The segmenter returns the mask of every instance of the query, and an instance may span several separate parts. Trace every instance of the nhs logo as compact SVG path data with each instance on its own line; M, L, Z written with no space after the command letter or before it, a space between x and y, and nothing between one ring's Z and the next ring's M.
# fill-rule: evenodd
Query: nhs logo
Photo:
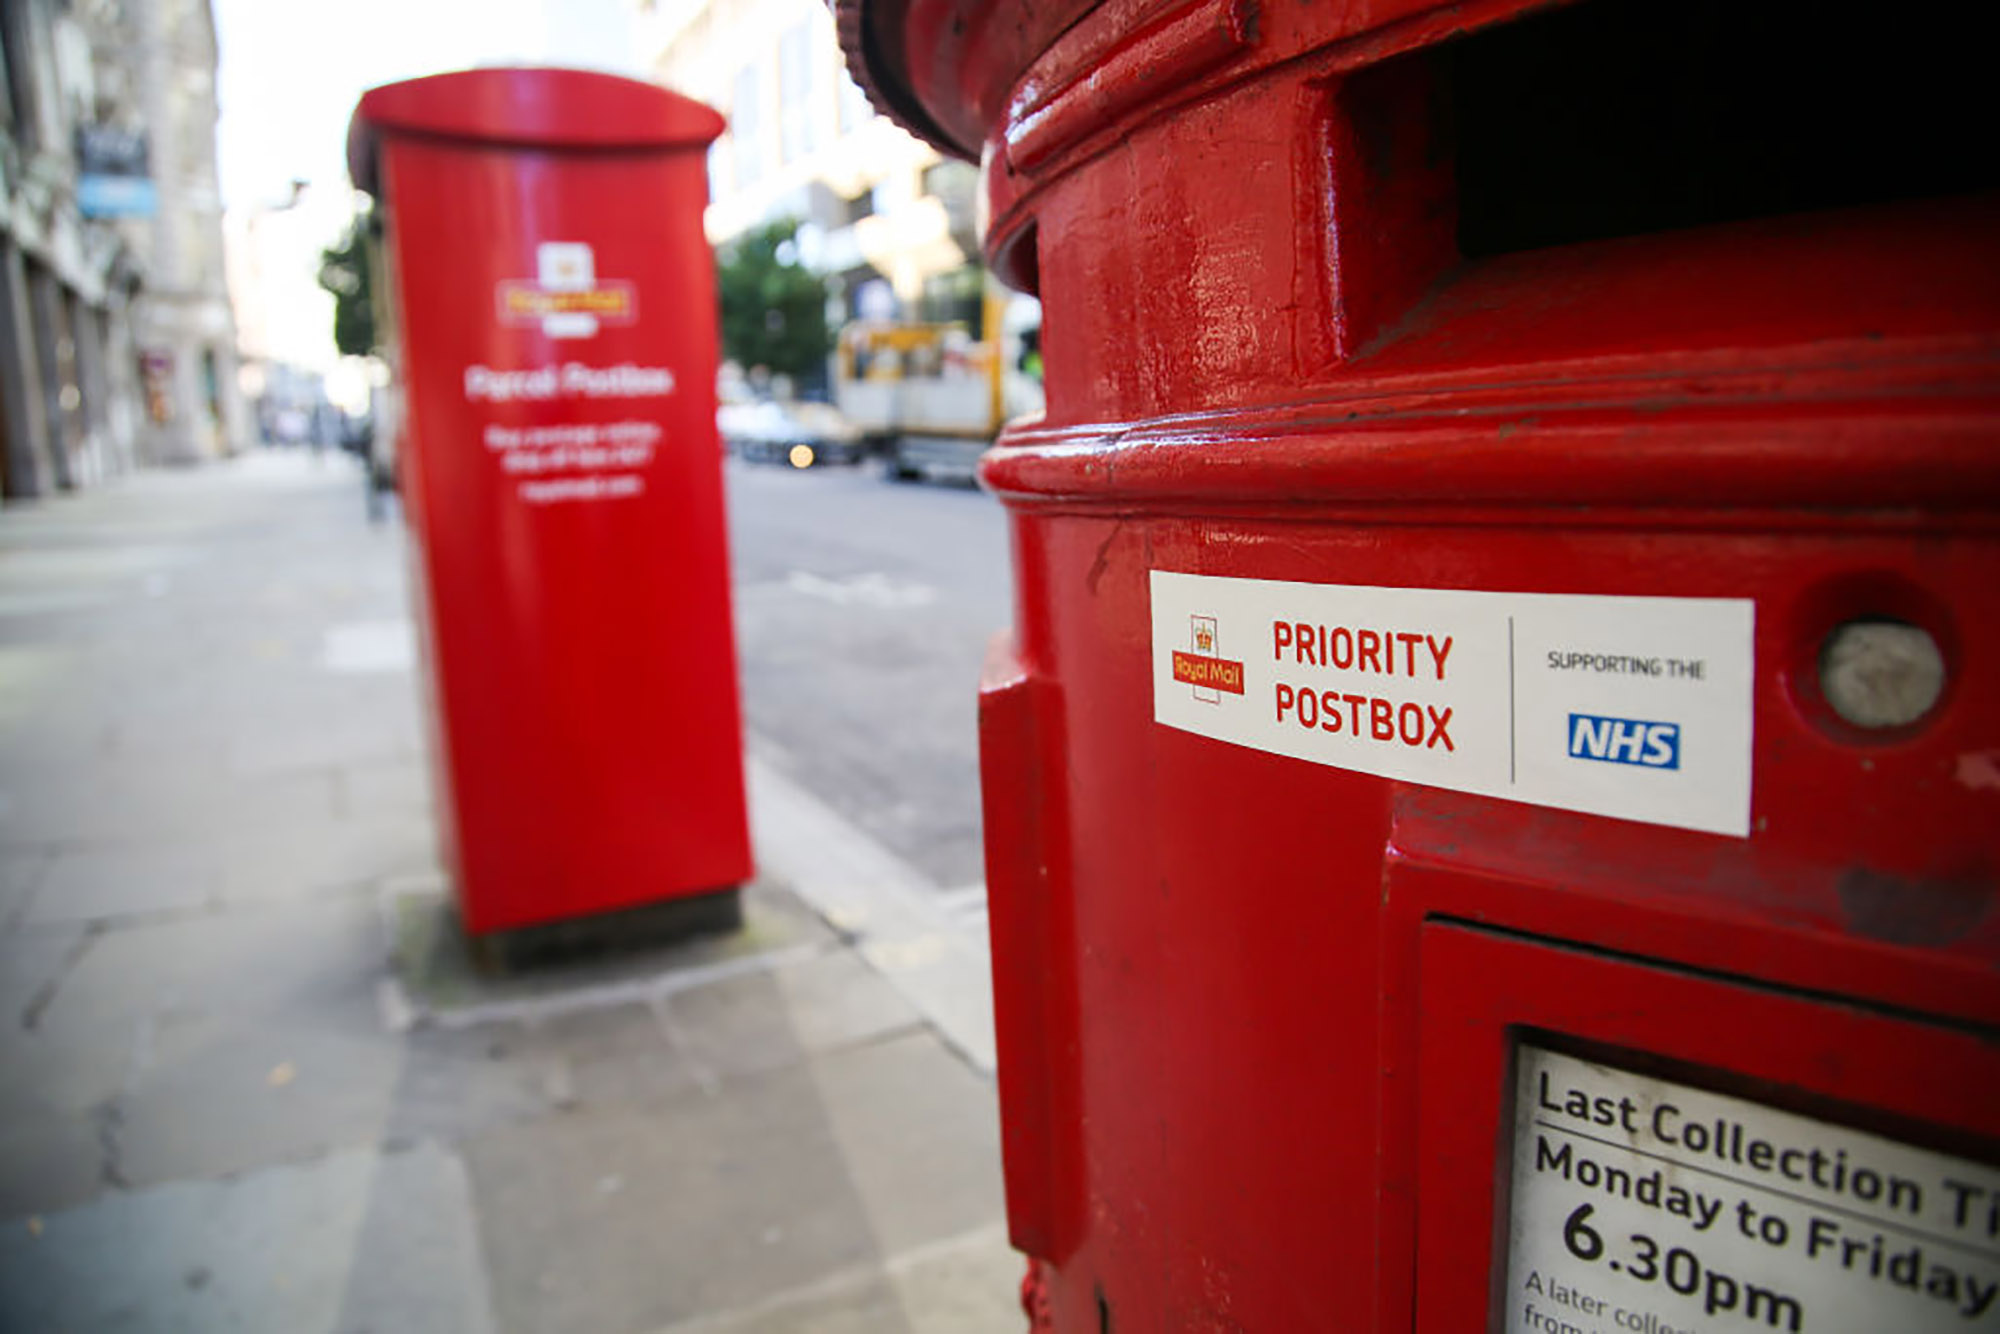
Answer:
M1680 728L1678 724L1635 720L1571 713L1569 717L1568 755L1573 758L1673 770L1680 768Z

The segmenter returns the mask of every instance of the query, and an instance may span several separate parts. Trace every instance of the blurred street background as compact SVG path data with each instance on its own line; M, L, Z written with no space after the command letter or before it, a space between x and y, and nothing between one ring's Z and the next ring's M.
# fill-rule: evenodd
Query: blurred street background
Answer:
M978 268L972 173L878 117L844 71L828 10L816 0L521 0L264 4L261 0L0 0L0 491L0 1329L569 1330L1018 1330L1020 1265L1002 1224L976 762L975 691L986 639L1012 618L1001 509L968 479L1001 420L1038 403L1038 312ZM361 91L392 80L492 63L576 65L657 81L717 107L733 127L708 156L725 364L718 388L757 873L741 932L490 975L472 966L441 865L405 529L394 493L397 396L368 284L372 202L348 186L344 135Z
M981 919L964 891L973 804L965 662L936 647L965 636L960 617L999 614L990 570L941 586L921 545L943 525L998 564L998 525L976 492L886 488L871 479L731 471L738 532L797 535L790 551L738 560L753 737L753 819L761 869L742 934L485 982L447 945L399 530L366 522L357 467L273 450L191 472L148 472L51 507L9 513L0 541L7 782L0 792L0 1068L0 1328L613 1329L700 1328L1015 1329L1017 1264L1002 1238ZM815 710L829 710L880 746L843 753L821 744ZM834 664L851 659L858 675L851 713Z

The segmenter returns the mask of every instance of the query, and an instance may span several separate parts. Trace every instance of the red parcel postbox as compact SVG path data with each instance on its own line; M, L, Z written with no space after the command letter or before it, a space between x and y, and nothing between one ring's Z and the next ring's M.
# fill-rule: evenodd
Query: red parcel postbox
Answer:
M2000 1329L2000 546L2000 218L1979 44L1878 10L1836 23L1804 4L1149 0L1008 5L956 0L848 0L839 10L851 62L884 106L944 150L981 161L991 265L1043 301L1048 412L1008 429L981 469L1011 513L1018 619L983 683L981 731L1008 1213L1035 1323L1063 1331L1892 1331Z
M706 198L705 149L723 127L714 111L637 80L567 70L485 69L378 87L361 98L349 134L352 177L379 200L382 266L394 313L394 360L407 407L398 468L415 545L416 599L431 696L440 821L467 931L483 934L675 899L734 912L734 890L750 873L714 380L717 355L714 279L701 219Z

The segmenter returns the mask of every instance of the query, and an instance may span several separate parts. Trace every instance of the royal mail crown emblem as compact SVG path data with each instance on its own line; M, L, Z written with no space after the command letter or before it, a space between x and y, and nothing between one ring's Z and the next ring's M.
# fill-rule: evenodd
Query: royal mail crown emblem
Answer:
M1218 621L1214 616L1196 615L1190 617L1190 641L1194 652L1174 651L1172 655L1172 678L1191 687L1195 699L1210 704L1219 704L1223 693L1240 695L1244 692L1242 663L1215 657L1219 641Z

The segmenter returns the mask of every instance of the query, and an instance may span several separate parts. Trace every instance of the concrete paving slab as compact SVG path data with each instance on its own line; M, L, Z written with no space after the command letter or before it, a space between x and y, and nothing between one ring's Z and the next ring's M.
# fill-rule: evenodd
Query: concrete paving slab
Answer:
M339 797L343 814L351 819L384 816L424 817L432 810L433 797L429 767L423 760L414 757L348 764L338 769Z
M490 1029L460 1030L426 1028L407 1034L400 1044L405 1057L392 1092L384 1141L398 1143L427 1139L453 1143L493 1127L549 1115L571 1106L573 1081L561 1055L517 1048Z
M5 728L10 740L20 741L87 726L89 719L73 711L67 716L52 717L49 712L33 706L57 694L74 670L75 651L58 643L36 642L24 636L9 636L9 642L0 645L0 726Z
M227 1181L186 1182L104 1197L91 1204L0 1228L0 1329L289 1330L299 1334L370 1329L418 1329L481 1334L492 1327L463 1167L453 1155L426 1144L387 1158L370 1151L336 1154L312 1163L274 1167Z
M993 1225L964 1236L931 1243L895 1257L880 1266L844 1272L799 1290L774 1294L743 1309L710 1315L669 1327L659 1334L906 1334L1023 1334L1026 1325L1017 1294L1025 1262L1006 1242L1004 1225Z
M253 782L203 784L186 782L186 772L162 763L162 772L148 772L138 766L119 766L116 776L42 776L29 783L12 774L0 775L0 840L16 848L37 848L141 839L185 839L274 824L334 819L334 775L329 771L289 773Z
M767 1070L795 1062L807 1055L910 1030L922 1023L922 1017L903 997L846 950L820 955L762 973L725 979L670 995L664 1002L664 1018L675 1036L702 1068L722 1077Z
M116 1103L116 1173L134 1186L240 1172L273 1163L298 1160L334 1150L375 1145L385 1140L404 1059L398 1047L373 1037L325 1032L306 1027L210 1021L183 1027L183 1040L130 1079Z
M972 1066L991 1075L996 1066L990 951L984 921L947 922L932 929L872 935L860 942L860 956L913 1004Z
M153 702L145 689L130 687L124 680L113 680L94 687L91 693L107 697L102 704L103 739L99 748L101 761L122 773L169 773L177 770L208 785L228 779L225 763L228 730L241 721L219 714L212 705L198 706L179 702ZM74 756L57 773L73 772L79 756Z
M776 971L772 977L780 989L803 1048L815 1053L884 1037L921 1023L924 1016L903 995L849 951L840 951Z
M697 1094L649 1107L586 1110L476 1136L465 1148L501 1327L507 1330L646 1330L712 1310L732 1308L877 1258L876 1242L808 1070L795 1067L732 1086L719 1095Z
M884 1254L893 1255L941 1238L959 1235L1003 1216L1004 1201L1000 1177L997 1102L993 1086L970 1070L930 1033L867 1044L816 1059L810 1065L819 1101Z
M720 1310L733 1310L858 1269L880 1268L888 1257L995 1224L1001 1211L990 1089L927 1033L854 1047L647 1106L589 1109L476 1137L467 1149L504 1328L644 1329ZM644 1263L627 1249L637 1243L652 1247Z
M39 1012L48 1003L43 995L50 983L68 969L69 961L89 929L81 923L61 923L0 932L0 1033L9 1029L30 1030L39 1022Z
M95 1159L101 1110L111 1105L123 1076L126 1053L105 1049L106 1060L93 1066L90 1053L80 1054L72 1048L40 1048L35 1054L42 1059L23 1059L21 1042L11 1038L0 1050L0 1064L7 1070L6 1089L0 1093L0 1177L6 1184L10 1208L29 1209L51 1207L75 1198L64 1183L81 1180L68 1166L57 1165L49 1177L50 1164L39 1160L45 1149L61 1154L73 1148ZM47 1199L40 1194L53 1181L57 1187L55 1200ZM83 1175L93 1182L102 1174L94 1167Z
M340 679L333 695L334 707L372 718L397 728L411 756L421 758L427 757L427 735L419 684L413 677L384 675Z
M404 758L410 753L410 738L395 719L378 719L344 710L312 714L291 714L280 723L234 739L228 756L233 773L251 777Z
M207 907L221 890L221 864L212 845L150 841L134 845L65 850L58 853L25 916L30 923L104 921Z
M72 1029L58 1036L16 1029L0 1030L0 1068L7 1076L0 1080L0 1128L10 1124L17 1118L32 1118L47 1114L87 1119L117 1096L132 1064L134 1039L131 1029L105 1026L92 1030Z
M427 1065L449 1060L460 1070L500 1076L504 1088L529 1091L542 1105L587 1108L652 1102L718 1086L726 1079L783 1067L812 1054L915 1029L922 1020L900 996L845 951L828 951L744 974L698 974L695 984L616 999L601 1008L568 1009L463 1028L420 1027L411 1035L412 1057L404 1081L436 1082L421 1073ZM462 1130L467 1122L444 1119L391 1130L398 1134L450 1125ZM515 1117L503 1091L487 1120ZM457 1103L448 1091L440 1088L431 1096ZM399 1106L411 1095L398 1093Z
M64 1040L71 1032L109 1025L131 1035L144 1023L172 1014L268 1024L293 1023L326 1031L373 1034L380 1028L375 992L385 958L375 906L362 896L348 895L270 903L105 931L75 963L47 1008L42 1027L52 1040Z
M350 818L244 831L224 837L215 844L219 855L222 901L230 903L299 896L330 890L372 887L392 878L443 874L437 868L436 834L430 822L419 814L400 818Z
M483 1029L512 1059L536 1060L550 1071L549 1084L561 1106L586 1108L649 1103L714 1086L717 1077L677 1042L662 1017L657 997L625 1001L603 1009L569 1011Z
M91 1118L69 1114L10 1111L0 1117L0 1220L16 1220L81 1204L106 1189L103 1152L97 1126ZM8 1221L0 1221L0 1233L5 1231Z
M0 932L4 932L18 923L30 899L45 877L54 855L46 851L0 852Z
M1025 1319L1018 1296L1026 1260L1007 1243L1005 1225L998 1223L967 1236L917 1248L894 1258L886 1268L898 1302L913 1334L1021 1334Z
M817 912L855 939L864 957L977 1068L991 1073L995 1066L990 957L985 923L946 900L923 874L753 751L748 768L748 787L760 861Z
M343 622L327 627L323 633L320 666L325 671L340 674L411 673L416 667L417 648L413 625L406 616L381 619Z
M130 1060L130 1028L110 1024L51 1033L47 1014L73 966L97 943L97 936L78 924L22 928L0 938L0 1068L0 1132L17 1119L54 1115L82 1118L117 1092Z
M442 1334L488 1334L495 1329L485 1261L481 1251L469 1179L460 1156L435 1144L418 1144L414 1149L377 1156L366 1209L357 1227L346 1289L335 1327L338 1331L438 1331Z

